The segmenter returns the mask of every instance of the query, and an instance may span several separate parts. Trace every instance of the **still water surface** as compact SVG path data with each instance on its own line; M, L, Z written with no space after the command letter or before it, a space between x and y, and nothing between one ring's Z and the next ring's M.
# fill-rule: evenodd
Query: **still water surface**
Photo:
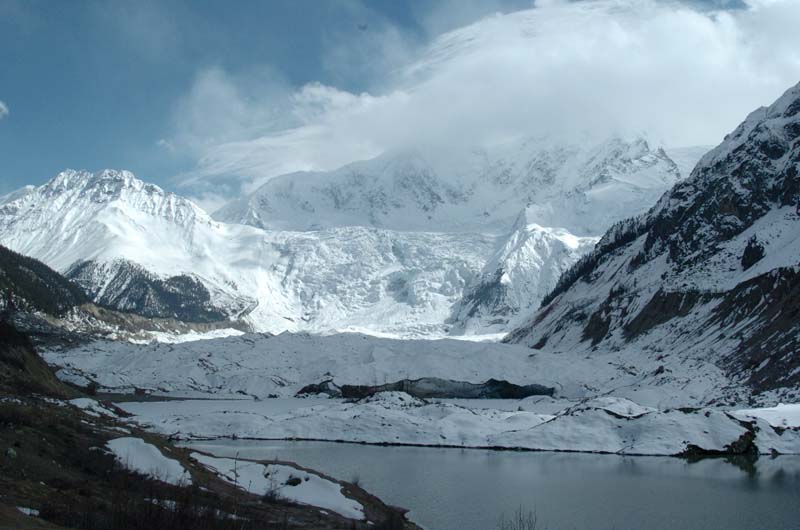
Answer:
M687 529L710 530L800 529L800 457L759 458L752 467L734 465L722 459L707 459L692 463L675 458L532 452L508 452L410 447L386 447L318 442L225 441L194 443L192 447L220 456L288 460L347 481L358 477L362 486L388 503L410 509L410 518L427 530L494 530L502 514L511 514L520 507L536 511L539 521L552 530L666 530Z

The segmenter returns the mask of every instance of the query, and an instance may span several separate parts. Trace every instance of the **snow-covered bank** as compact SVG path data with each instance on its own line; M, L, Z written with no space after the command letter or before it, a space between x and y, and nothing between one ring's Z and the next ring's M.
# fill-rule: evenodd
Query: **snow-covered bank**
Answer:
M736 412L737 416L747 419L752 418L760 418L766 420L770 425L780 428L800 428L800 404L778 404L777 406L768 408L752 409L741 410Z
M191 476L177 460L166 458L157 447L139 438L131 437L123 437L107 441L107 447L114 455L116 459L121 465L130 470L173 485L188 485L192 483Z
M313 473L292 466L276 464L264 464L240 459L218 458L195 452L191 456L203 465L214 472L222 479L236 486L258 495L269 495L292 502L309 505L329 510L348 518L360 520L364 519L364 508L359 502L344 495L340 484Z
M232 436L259 439L305 439L380 444L396 444L561 451L596 452L641 455L776 453L800 455L800 428L775 428L759 416L761 410L729 411L714 409L679 409L659 410L639 405L623 398L604 397L575 403L561 402L562 409L553 414L538 411L541 402L534 398L518 401L517 410L500 410L496 408L470 408L446 402L429 403L398 392L380 394L355 403L334 400L312 403L304 407L299 399L273 407L271 399L263 402L233 402L203 401L131 403L120 404L142 425L163 433L178 434L185 439L223 438ZM540 406L554 408L552 399Z

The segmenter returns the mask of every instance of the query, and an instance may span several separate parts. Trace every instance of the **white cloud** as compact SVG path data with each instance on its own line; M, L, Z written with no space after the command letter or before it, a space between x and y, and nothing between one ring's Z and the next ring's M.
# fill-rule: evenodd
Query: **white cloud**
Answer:
M391 64L399 73L381 92L356 94L313 83L296 90L268 75L257 80L236 78L217 68L201 73L176 112L179 145L191 146L199 159L196 170L184 176L188 184L243 182L246 190L275 175L296 170L328 169L387 150L422 144L434 148L485 144L520 135L572 134L576 131L602 134L643 132L670 145L715 144L754 108L770 102L800 79L800 2L792 0L759 0L746 9L717 12L699 11L686 5L627 0L586 2L538 2L540 7L505 15L496 15L440 36L412 60Z
M175 148L173 144L169 141L163 138L160 139L155 142L157 146L165 150L170 153L174 153L175 152Z
M0 101L0 119L2 119L9 115L9 109L6 103L1 100Z
M201 193L189 195L187 197L202 208L205 212L214 212L230 201L230 197L229 194L208 192L201 192Z

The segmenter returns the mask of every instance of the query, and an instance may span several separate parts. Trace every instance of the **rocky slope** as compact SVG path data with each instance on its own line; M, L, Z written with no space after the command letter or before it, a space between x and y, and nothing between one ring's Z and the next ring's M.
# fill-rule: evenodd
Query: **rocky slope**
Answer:
M146 317L161 318L172 318L189 322L202 323L219 322L230 318L234 318L250 309L249 305L253 302L243 297L224 297L225 304L219 303L221 297L217 297L217 304L212 303L211 294L208 289L198 278L190 274L182 274L162 278L134 262L123 259L116 259L110 262L84 261L75 263L66 272L67 277L82 287L85 291L97 304Z
M34 393L62 398L78 397L79 392L57 379L49 367L38 355L28 337L19 331L12 325L4 320L0 320L0 395L11 396L17 396L29 393Z
M675 356L715 361L742 390L755 392L758 399L776 395L797 398L800 381L800 310L797 294L800 282L800 85L793 87L770 106L756 110L716 148L703 157L689 179L680 182L646 214L614 225L604 236L595 249L567 272L536 314L506 340L578 356L613 350L627 350L641 358L662 359Z
M79 284L63 276L38 260L22 255L0 246L0 322L10 322L42 343L73 343L77 340L87 340L92 337L123 338L134 340L147 341L157 338L164 340L175 340L178 336L188 337L196 333L236 333L250 329L241 323L224 320L203 323L182 321L177 318L154 318L132 312L122 312L94 304ZM179 292L180 299L188 299L184 293Z
M4 448L0 466L0 528L27 529L61 529L200 528L226 530L241 528L241 519L249 521L248 528L318 528L323 529L419 528L405 519L402 510L388 506L353 483L348 484L286 462L259 462L236 459L237 468L243 477L251 467L258 469L262 482L266 471L282 470L284 477L275 484L272 498L253 480L230 480L232 473L220 473L220 461L172 445L166 438L146 432L126 419L127 414L109 403L96 401L57 380L25 335L0 320L0 447ZM315 486L311 488L287 479L294 475Z
M0 245L0 311L39 311L54 315L63 315L69 310L89 300L80 287L37 260L21 255Z

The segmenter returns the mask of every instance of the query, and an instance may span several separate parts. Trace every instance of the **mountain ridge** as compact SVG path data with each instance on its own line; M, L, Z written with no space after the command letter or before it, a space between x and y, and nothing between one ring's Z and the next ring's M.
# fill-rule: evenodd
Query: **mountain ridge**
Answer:
M600 148L559 146L553 141L524 149L541 155L533 166L515 174L518 186L535 181L548 182L547 201L515 210L506 204L487 225L481 209L468 214L481 218L479 224L459 223L457 232L415 211L403 210L402 217L415 220L424 230L396 230L356 223L301 231L270 230L218 221L187 199L140 180L128 171L64 171L43 186L28 190L0 206L0 241L17 251L35 257L77 281L96 303L124 312L134 312L150 318L169 318L198 323L238 321L248 329L276 333L283 331L361 331L392 336L433 337L449 334L499 333L554 285L558 274L588 249L588 244L568 250L569 232L542 223L567 210L573 218L624 195L627 202L613 209L601 208L592 223L599 227L608 220L641 208L640 198L658 193L679 176L674 162L641 139L629 142L614 138ZM460 191L433 173L418 170L425 158L390 159L391 176L420 212L435 212L448 201L461 201L481 193ZM515 280L501 286L503 303L480 308L479 285L492 283L492 255L511 245L514 254L527 253L534 265L520 268L521 258L506 254L503 258ZM493 168L494 186L504 186L513 180L503 165ZM521 210L538 229L509 229ZM565 174L579 166L584 172L564 183L557 182L554 166ZM527 155L519 157L519 144L511 144L518 168L530 163ZM461 167L475 167L473 158L462 161ZM516 239L530 241L530 245L512 242ZM368 167L385 160L364 162Z
M592 352L610 349L628 349L649 357L668 355L703 356L714 359L743 384L760 393L791 393L800 381L800 333L797 302L790 295L798 289L800 245L800 83L786 91L774 104L754 110L722 143L703 157L689 178L676 184L646 214L620 222L607 231L596 247L563 275L558 284L527 323L511 332L506 340L538 348Z
M566 228L578 235L599 235L597 226L604 226L645 203L653 203L661 193L681 178L679 167L661 147L652 147L642 136L628 140L611 136L607 140L563 143L551 139L529 138L486 149L469 149L445 155L418 150L385 154L370 160L356 162L328 172L299 172L271 179L250 195L232 202L214 213L215 219L276 230L313 230L323 227L358 225L400 230L471 231L505 233L513 224L518 213L531 205L539 205L538 222L542 226Z

